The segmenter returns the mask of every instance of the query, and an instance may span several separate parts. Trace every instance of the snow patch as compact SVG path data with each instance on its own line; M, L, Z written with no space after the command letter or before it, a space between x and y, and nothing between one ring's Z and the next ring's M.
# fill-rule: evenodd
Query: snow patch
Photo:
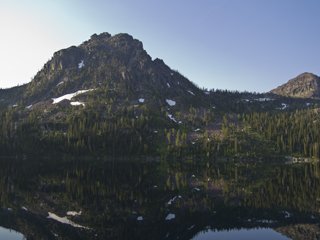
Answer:
M80 90L76 92L64 95L60 97L56 98L52 98L53 102L53 104L56 104L64 100L69 100L69 102L72 98L84 93L89 92L87 91L92 91L95 89L89 89L87 90Z
M206 95L210 95L210 92L206 91L205 92Z
M125 72L121 72L122 78L125 79Z
M285 103L281 103L281 107L280 107L276 109L282 110L286 110L284 109L288 108L289 105Z
M58 86L64 83L64 81L62 81L60 82L55 86Z
M177 197L176 196L174 197L167 202L168 205L172 205L173 202L174 204L174 200L175 201Z
M195 226L196 225L193 225L189 227L188 230L192 230Z
M142 216L138 216L137 219L137 221L143 221L144 219Z
M82 211L77 212L75 211L67 211L66 215L67 214L69 216L80 216L82 213Z
M198 128L193 131L195 132L199 132L200 130L200 128Z
M182 197L180 194L179 196L175 196L167 202L168 205L172 205L178 197L180 200Z
M283 213L285 218L289 218L293 215L287 211L282 211L282 213Z
M169 83L167 81L167 85L169 89L171 87Z
M193 91L188 90L187 92L194 96L196 95L192 92Z
M82 62L78 63L78 68L80 69L84 67L85 66L84 61L85 60L81 60L81 61Z
M176 101L168 99L166 99L167 104L170 106L175 106L176 105Z
M22 210L27 211L29 210L27 208L23 206L24 207L21 207Z
M49 212L48 213L49 216L47 216L48 219L52 219L61 223L65 224L70 225L77 228L89 229L89 228L75 223L67 218L68 217L61 217L53 213Z
M26 109L31 109L33 105L32 104L28 106L27 105Z
M177 123L177 120L174 118L172 114L168 114L169 119Z
M167 221L175 219L176 216L174 215L176 214L170 213L166 216L165 220L167 220Z
M138 100L140 103L144 103L145 99L141 98Z
M79 105L85 106L85 103L81 102L71 102L69 103L73 106L81 106Z

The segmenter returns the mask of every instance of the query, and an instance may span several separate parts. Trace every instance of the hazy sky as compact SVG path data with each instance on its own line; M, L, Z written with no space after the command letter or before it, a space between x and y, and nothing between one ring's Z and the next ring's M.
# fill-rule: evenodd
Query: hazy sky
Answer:
M0 54L0 89L29 82L32 78L52 56L54 52L72 45L77 45L86 40L94 33L108 32L112 34L125 32L142 41L145 48L152 58L161 58L172 68L177 70L201 87L236 90L267 91L285 82L289 79L303 72L312 72L320 75L319 63L320 49L320 0L160 0L20 0L0 0Z

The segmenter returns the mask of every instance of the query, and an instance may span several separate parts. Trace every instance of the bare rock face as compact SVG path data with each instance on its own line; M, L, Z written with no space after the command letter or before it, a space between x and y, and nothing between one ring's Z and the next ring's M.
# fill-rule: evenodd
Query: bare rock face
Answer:
M294 78L290 80L285 84L278 87L270 91L275 94L283 96L299 98L320 98L320 79L317 75L310 73L303 73Z

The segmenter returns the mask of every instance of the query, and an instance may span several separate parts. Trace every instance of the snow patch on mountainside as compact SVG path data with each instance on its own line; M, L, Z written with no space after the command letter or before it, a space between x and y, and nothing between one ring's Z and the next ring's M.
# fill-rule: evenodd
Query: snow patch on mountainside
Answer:
M177 121L173 116L172 114L168 114L169 119L170 119L175 122L177 123Z
M81 61L82 62L78 63L78 68L80 69L84 67L85 66L84 61L85 60L81 60Z
M85 106L85 103L81 102L77 102L79 101L75 102L71 102L69 103L73 106L81 106L79 105Z
M189 93L194 96L195 95L192 91L188 90L188 94Z
M67 214L69 216L80 216L82 213L82 211L77 212L75 211L67 211L66 215Z
M64 100L69 100L69 102L72 98L84 93L89 92L87 91L92 91L95 89L89 89L87 90L80 90L76 92L64 95L60 97L56 98L52 98L53 102L53 104L56 104Z
M166 99L167 104L170 106L175 106L176 104L176 102L174 100Z

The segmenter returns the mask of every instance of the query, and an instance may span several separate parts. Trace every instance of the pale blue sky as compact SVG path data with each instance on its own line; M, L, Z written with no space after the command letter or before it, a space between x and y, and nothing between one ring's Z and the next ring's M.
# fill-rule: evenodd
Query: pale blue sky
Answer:
M104 0L0 0L0 29L1 33L0 44L0 87L4 88L28 82L52 55L56 51L73 45L77 45L86 40L94 33L108 32L112 34L125 32L142 41L151 58L161 58L172 68L177 70L201 87L236 90L267 91L306 71L319 74L320 36L320 1L316 0L193 0Z

